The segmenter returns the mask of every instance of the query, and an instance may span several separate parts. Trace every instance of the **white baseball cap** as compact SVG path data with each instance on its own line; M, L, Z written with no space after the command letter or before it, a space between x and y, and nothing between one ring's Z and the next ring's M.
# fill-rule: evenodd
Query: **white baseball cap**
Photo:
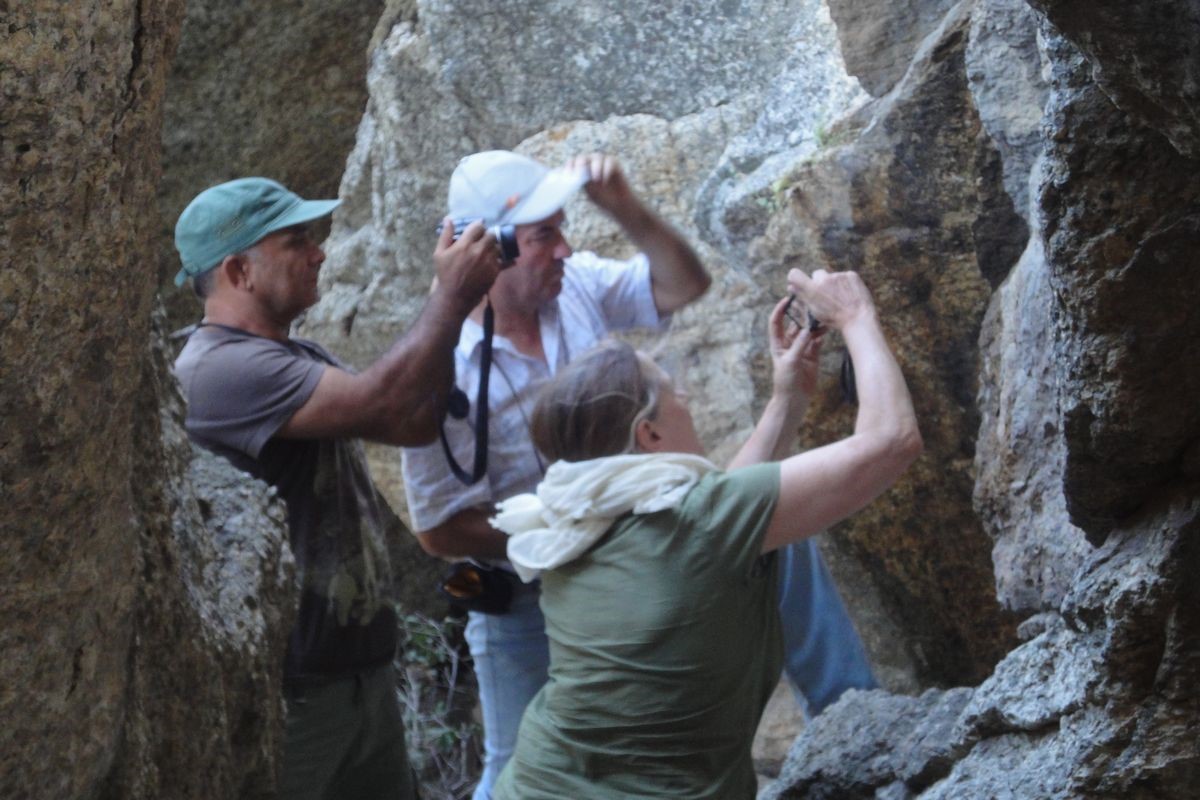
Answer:
M450 179L448 197L448 212L455 219L482 219L486 227L501 224L527 224L547 218L559 211L569 199L590 178L586 170L563 167L551 169L528 157L508 151L485 151L461 158Z

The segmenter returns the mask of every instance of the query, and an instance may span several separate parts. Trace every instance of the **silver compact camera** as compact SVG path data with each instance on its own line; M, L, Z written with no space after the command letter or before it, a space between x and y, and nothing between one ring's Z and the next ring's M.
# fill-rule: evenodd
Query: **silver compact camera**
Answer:
M510 266L520 254L516 238L515 226L511 224L505 225L495 225L487 228L486 232L492 235L500 246L502 268ZM470 224L479 220L475 218L453 219L454 233L453 239L456 241Z

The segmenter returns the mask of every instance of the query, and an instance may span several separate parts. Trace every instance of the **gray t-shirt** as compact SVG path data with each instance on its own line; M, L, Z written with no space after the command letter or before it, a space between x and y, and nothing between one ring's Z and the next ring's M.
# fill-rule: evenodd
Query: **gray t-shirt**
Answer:
M391 661L397 642L395 611L386 596L391 577L384 535L393 516L371 481L362 445L358 439L299 440L276 437L275 433L309 398L327 365L343 366L316 343L295 339L282 343L227 326L204 324L192 335L174 365L188 405L186 428L193 441L227 458L236 466L276 487L287 504L290 540L299 571L301 594L299 613L289 643L284 676L290 679L344 675Z

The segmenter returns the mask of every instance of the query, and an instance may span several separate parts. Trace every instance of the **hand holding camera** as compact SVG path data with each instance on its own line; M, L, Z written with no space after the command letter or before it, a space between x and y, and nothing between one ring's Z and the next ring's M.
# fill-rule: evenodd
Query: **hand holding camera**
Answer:
M436 285L448 291L471 307L475 306L492 285L502 265L496 238L484 230L484 226L478 221L472 222L458 232L453 220L446 218L443 222L440 236L433 256L436 273Z
M811 277L799 269L791 269L788 274L789 289L796 301L805 307L809 331L823 330L827 327L843 331L849 326L863 322L877 324L876 310L871 294L857 273L851 272L830 273L824 270L815 270ZM858 405L858 395L854 364L848 350L844 350L839 376L839 381L844 401L851 405ZM789 299L788 306L794 305Z
M773 367L773 393L778 397L805 400L813 395L817 388L821 345L827 328L800 323L797 318L788 314L796 296L792 295L777 303L771 315L769 326L769 346Z
M789 289L819 324L840 330L861 319L874 319L875 307L870 292L857 274L851 271L832 273L819 269L814 271L811 277L799 269L791 269L788 274Z

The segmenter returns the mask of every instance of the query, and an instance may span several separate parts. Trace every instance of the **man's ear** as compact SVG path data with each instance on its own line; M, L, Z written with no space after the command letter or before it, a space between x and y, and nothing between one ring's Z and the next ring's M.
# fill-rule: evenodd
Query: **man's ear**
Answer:
M223 278L231 287L245 291L254 288L248 269L248 260L243 254L232 254L225 257L217 268L220 272L219 279Z
M662 438L651 419L643 419L635 426L634 435L635 441L638 451L646 453L653 453L660 452L662 448Z

